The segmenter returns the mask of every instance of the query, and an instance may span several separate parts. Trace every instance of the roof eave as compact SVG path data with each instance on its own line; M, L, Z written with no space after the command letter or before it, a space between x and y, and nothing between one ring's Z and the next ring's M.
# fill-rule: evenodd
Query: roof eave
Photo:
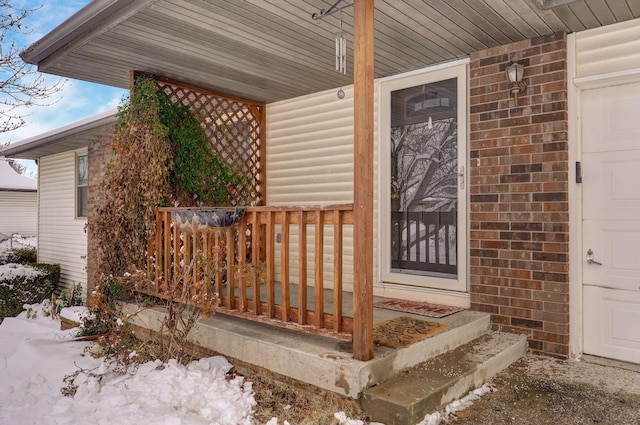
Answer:
M24 193L37 193L37 189L30 189L10 188L0 188L0 192L13 192L13 193L17 192Z
M90 131L108 125L117 123L116 110L110 110L50 131L37 136L31 137L9 145L4 149L0 150L0 155L13 158L28 159L38 159L31 154L37 149L49 145L55 144L80 133Z
M83 34L93 31L104 26L107 21L118 12L136 1L137 0L94 0L44 36L21 52L20 55L24 62L36 65L54 53L60 50L78 38ZM141 2L137 2L145 5L149 2Z

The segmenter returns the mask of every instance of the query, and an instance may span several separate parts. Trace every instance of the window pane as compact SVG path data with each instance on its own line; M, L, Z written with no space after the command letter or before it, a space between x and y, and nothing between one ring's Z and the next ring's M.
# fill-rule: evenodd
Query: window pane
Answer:
M451 79L427 84L391 92L391 269L399 272L434 275L452 278L457 277L457 155L457 79Z
M88 185L88 157L85 155L77 157L77 185L79 186Z
M86 186L77 187L76 206L77 209L76 214L77 217L87 217L88 209L87 204L88 206L88 187Z

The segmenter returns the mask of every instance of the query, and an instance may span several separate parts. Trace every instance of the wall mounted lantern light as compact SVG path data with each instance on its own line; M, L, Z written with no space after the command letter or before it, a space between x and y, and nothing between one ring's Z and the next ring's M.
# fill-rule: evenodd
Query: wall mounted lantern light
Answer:
M517 63L513 63L506 67L506 76L507 80L510 85L510 91L513 96L514 100L515 106L518 106L518 94L522 94L526 90L527 84L523 81L524 71L524 65Z

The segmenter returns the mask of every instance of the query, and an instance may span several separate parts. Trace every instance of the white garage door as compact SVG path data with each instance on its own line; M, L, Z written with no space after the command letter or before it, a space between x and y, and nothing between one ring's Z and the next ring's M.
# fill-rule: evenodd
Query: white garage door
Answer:
M582 118L583 222L583 281L584 353L637 363L640 363L640 82L612 87L582 91Z

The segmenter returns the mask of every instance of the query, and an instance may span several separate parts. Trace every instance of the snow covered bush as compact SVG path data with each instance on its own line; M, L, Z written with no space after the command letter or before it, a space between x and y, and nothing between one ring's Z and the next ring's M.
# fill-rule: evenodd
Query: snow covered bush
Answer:
M23 304L34 304L50 298L58 285L60 277L60 266L52 264L38 264L34 263L26 264L10 263L8 264L0 265L0 319L7 317L12 317L18 315L23 309Z
M0 251L0 265L5 264L13 263L22 264L32 263L36 261L36 252L35 248L29 247L24 247L11 250L4 251Z
M36 237L25 236L14 234L9 239L0 238L0 265L11 263L15 263L24 264L32 262L36 262Z

